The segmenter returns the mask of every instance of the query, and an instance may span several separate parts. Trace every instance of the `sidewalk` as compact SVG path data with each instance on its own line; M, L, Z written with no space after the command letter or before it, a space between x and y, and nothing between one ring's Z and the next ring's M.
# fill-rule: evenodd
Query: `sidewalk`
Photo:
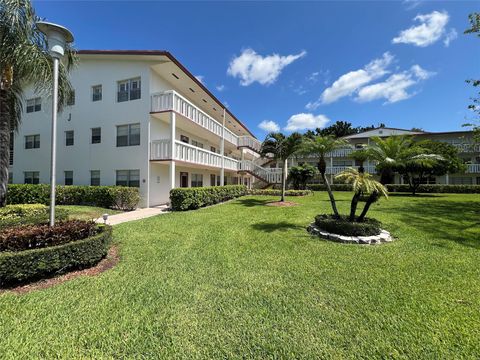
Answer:
M162 214L169 212L167 206L159 206L157 207L146 208L136 209L136 210L108 216L107 225L115 225L126 222L142 219ZM96 223L105 223L102 217L96 219Z

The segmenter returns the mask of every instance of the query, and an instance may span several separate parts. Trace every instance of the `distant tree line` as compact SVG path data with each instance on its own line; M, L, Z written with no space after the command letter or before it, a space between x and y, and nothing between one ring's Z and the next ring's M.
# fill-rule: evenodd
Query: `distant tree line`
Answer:
M312 138L316 136L330 136L335 138L339 138L351 135L360 133L378 128L386 127L385 123L381 123L377 126L372 125L364 127L361 126L353 127L352 123L344 121L336 121L335 123L329 126L322 129L318 128L315 131L309 130L303 135L308 138Z

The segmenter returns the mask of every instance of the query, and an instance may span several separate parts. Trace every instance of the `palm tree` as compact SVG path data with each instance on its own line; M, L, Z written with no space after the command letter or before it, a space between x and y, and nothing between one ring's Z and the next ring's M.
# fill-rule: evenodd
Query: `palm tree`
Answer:
M366 162L369 158L369 155L366 149L358 149L360 150L353 151L350 155L350 157L354 159L356 161L360 162L360 166L359 166L358 170L360 173L364 173L365 171L364 166L365 160Z
M17 130L20 124L23 102L23 90L28 86L32 86L38 94L51 94L51 85L53 81L53 69L51 57L48 53L45 35L38 30L35 23L41 19L36 14L29 0L0 0L0 207L5 207L8 178L8 168L9 164L11 133ZM65 59L60 63L59 72L59 109L63 106L70 97L73 91L68 77L68 73L76 63L76 56L73 48L67 45Z
M331 136L316 136L312 138L305 138L300 152L307 155L312 155L316 157L318 161L317 166L328 193L334 215L338 217L339 215L336 205L335 199L326 176L326 162L325 158L328 153L340 148L348 146L348 143L342 139L337 139Z
M363 221L372 203L376 201L382 195L388 198L388 192L385 186L378 181L374 180L373 176L367 173L361 172L352 168L346 170L335 176L335 178L345 181L347 183L352 184L354 195L351 202L351 206L349 218L349 221L354 222L358 202L362 195L368 195L364 208L360 215L356 220L359 222Z
M374 144L367 147L367 153L370 158L378 162L377 169L380 173L380 183L385 184L392 183L394 179L394 174L398 167L400 166L413 155L419 154L414 147L411 137L405 136L392 136L384 139L377 137L373 137L371 138Z
M269 154L273 155L273 159L278 160L283 162L282 177L282 190L281 201L284 202L285 198L286 178L288 173L287 168L287 160L299 151L302 141L302 135L298 133L293 133L287 137L281 133L269 133L262 144L261 150L261 154L265 156Z

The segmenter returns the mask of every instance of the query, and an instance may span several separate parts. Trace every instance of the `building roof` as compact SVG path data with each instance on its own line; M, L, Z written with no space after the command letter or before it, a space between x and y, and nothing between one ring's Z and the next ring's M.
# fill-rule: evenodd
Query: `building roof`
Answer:
M169 52L165 50L79 50L78 53L80 55L122 55L145 56L165 56L177 66L182 71L203 90L220 106L236 121L253 137L256 138L256 136L247 128L245 124L236 117L215 95L190 72L184 65Z
M372 129L356 134L354 134L343 137L345 139L366 138L374 136L385 137L396 135L422 135L427 133L423 131L413 131L405 129L386 127L378 127L373 129Z

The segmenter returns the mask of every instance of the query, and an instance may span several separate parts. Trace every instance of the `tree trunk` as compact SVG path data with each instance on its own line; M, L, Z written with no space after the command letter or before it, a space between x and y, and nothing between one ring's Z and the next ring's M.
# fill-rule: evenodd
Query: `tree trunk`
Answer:
M385 168L381 170L380 182L384 185L393 183L393 171L389 168Z
M326 176L325 177L326 167L325 158L320 158L319 162L317 166L321 175L323 181L326 187L329 197L331 204L332 209L335 216L339 218L339 214L336 205L335 199L333 194L329 183Z
M364 163L362 161L361 164L358 169L358 172L363 174L365 172L364 165L363 167Z
M363 221L371 205L376 199L378 195L378 193L377 192L373 192L368 198L364 207L361 214L360 215L357 219L358 223L359 222Z
M10 118L8 109L7 92L6 90L0 90L0 207L4 207L6 204L7 189L9 169L10 147Z
M285 200L286 183L287 173L288 175L287 169L287 165L288 159L285 159L284 162L283 170L282 175L282 187L281 202L284 202Z
M350 222L354 222L355 220L355 215L359 199L360 199L361 193L362 192L356 192L352 198L349 220Z

